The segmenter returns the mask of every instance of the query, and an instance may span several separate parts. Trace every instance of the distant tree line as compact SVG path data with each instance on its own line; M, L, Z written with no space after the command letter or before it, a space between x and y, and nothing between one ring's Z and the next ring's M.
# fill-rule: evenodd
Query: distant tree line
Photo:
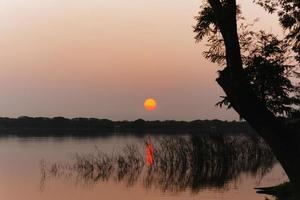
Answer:
M46 117L31 117L23 116L18 118L14 118L0 117L0 135L40 136L53 136L57 135L78 136L110 135L115 134L135 134L139 135L150 134L198 134L207 133L230 134L253 134L254 132L246 122L233 121L209 120L179 121L172 120L160 121L146 121L142 119L138 119L134 121L112 121L107 119L85 118L74 118L70 119L62 117L44 118Z

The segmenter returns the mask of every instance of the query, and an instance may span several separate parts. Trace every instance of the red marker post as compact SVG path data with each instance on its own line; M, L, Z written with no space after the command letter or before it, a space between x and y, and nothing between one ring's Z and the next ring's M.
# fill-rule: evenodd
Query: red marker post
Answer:
M154 147L152 143L151 144L151 140L149 136L148 138L148 141L146 141L146 162L148 166L152 166L154 163Z

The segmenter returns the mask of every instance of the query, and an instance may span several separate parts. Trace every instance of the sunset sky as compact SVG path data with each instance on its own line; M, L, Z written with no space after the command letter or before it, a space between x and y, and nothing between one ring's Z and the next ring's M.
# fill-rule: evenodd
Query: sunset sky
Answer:
M170 119L182 120L205 119L238 119L234 112L218 108L214 106L218 99L223 93L215 81L219 68L203 58L202 53L205 47L204 43L196 44L192 27L195 23L193 18L198 12L202 0L63 0L0 0L0 115L9 117L28 116L42 116L87 117L108 118L114 120L133 120L139 118L150 120L157 119L161 120ZM239 1L246 17L250 20L260 17L257 27L263 26L266 31L280 34L281 30L277 24L276 17L268 15L259 7L252 4L252 0ZM145 110L143 104L147 97L154 97L157 101L157 109L151 112Z

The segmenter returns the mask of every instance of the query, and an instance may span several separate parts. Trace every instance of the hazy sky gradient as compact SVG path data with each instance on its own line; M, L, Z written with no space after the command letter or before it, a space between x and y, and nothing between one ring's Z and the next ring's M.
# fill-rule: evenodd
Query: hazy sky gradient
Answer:
M206 119L237 119L236 114L232 111L216 108L215 104L223 93L215 81L217 74L218 67L210 63L201 56L205 45L195 43L192 25L196 24L193 18L198 12L201 0L48 0L0 0L0 116L16 117L21 115L36 116L45 116L86 117L109 118L115 120L131 120L139 118L150 119L175 119L179 120ZM280 29L276 24L276 18L265 14L261 8L251 4L252 0L240 1L247 18L252 20L257 17L262 17L258 25L263 24L264 30L280 33ZM158 102L157 110L153 112L146 112L143 107L143 100L148 97L155 97Z

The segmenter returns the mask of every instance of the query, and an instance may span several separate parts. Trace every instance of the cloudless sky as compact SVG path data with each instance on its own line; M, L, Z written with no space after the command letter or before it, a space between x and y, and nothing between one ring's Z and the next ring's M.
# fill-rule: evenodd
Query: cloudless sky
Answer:
M9 117L28 116L43 116L88 117L107 118L115 120L133 120L138 118L163 120L168 119L184 120L203 119L237 119L235 112L217 108L215 104L223 93L215 81L219 67L204 59L201 52L206 48L204 43L196 44L192 27L195 23L194 17L198 11L202 0L42 0L0 0L0 115ZM259 7L253 4L248 0L240 0L246 18L250 20L261 17L257 27L261 27L270 32L281 34L281 30L278 26L275 16L268 15ZM143 107L143 100L149 96L157 99L158 106L156 110L148 113Z

